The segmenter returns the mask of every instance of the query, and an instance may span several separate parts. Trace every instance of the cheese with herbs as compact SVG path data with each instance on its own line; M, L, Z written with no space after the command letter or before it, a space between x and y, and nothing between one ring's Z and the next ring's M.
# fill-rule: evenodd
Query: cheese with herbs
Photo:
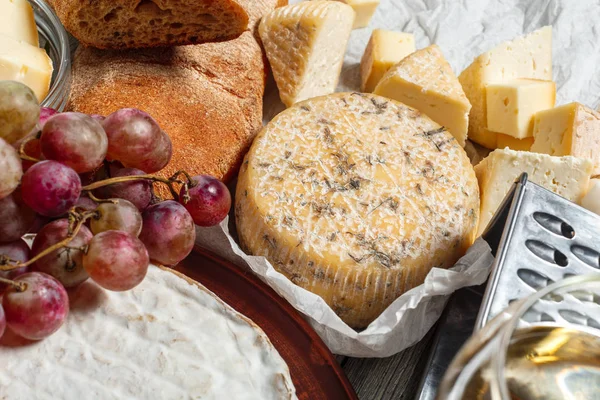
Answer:
M455 137L460 145L464 147L467 137L469 113L471 106L456 76L437 45L433 45L417 51L407 56L387 72L374 90L375 94L399 101L405 104L420 110L436 122L448 129L451 134Z
M46 96L49 91L53 69L52 62L44 50L38 47L22 42L13 39L7 36L0 35L0 80L11 80L20 82L30 87L36 95L37 99L41 102Z
M297 102L314 97L333 93L338 83L346 48L351 32L355 14L351 6L337 1L308 1L279 8L262 18L259 28L259 33L277 85L282 102L288 107Z
M17 41L21 41L39 48L39 40L37 27L35 22L33 9L27 0L2 0L0 3L0 35L5 35Z
M571 155L592 160L595 165L595 173L600 174L600 113L593 110L579 103L572 103L536 113L534 117L534 125L533 129L534 141L530 151L557 156Z
M558 157L522 151L515 151L508 149L499 149L490 153L488 157L479 163L475 168L480 187L481 199L481 219L477 235L481 235L494 215L517 178L523 173L527 173L529 180L571 201L579 203L587 191L592 169L592 164L589 160L573 157Z
M372 92L381 79L387 71L404 58L416 50L414 35L407 33L390 31L381 29L375 29L372 33L362 58L360 66L361 84L361 91L366 92Z
M487 128L486 88L488 84L507 81L520 78L547 80L552 80L552 27L546 26L523 37L516 38L512 41L502 43L493 49L480 55L460 74L459 79L464 91L472 106L469 117L469 139L491 149L497 148L497 133Z
M241 247L250 254L266 257L276 269L296 284L321 296L344 321L354 328L365 328L398 296L421 283L432 267L451 267L473 241L478 220L479 196L475 173L462 147L446 130L419 111L400 103L370 94L354 93L339 93L312 99L295 105L275 117L256 138L242 165L237 185L235 212Z

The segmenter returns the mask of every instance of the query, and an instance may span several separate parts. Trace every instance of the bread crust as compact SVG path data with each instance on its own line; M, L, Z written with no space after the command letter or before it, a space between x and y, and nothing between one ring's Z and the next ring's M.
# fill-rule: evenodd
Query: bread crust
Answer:
M233 0L48 0L67 30L84 45L104 49L119 49L153 47L194 44L232 39L237 37L248 28L249 15L239 1Z
M237 39L227 42L168 48L121 51L105 51L82 47L78 49L74 57L72 86L68 109L85 113L107 115L121 108L132 107L141 109L153 116L170 137L173 143L173 157L170 163L160 174L167 177L177 170L184 169L192 175L209 174L226 181L235 174L254 137L262 127L262 100L265 84L265 66L260 46L250 32L246 32ZM163 188L160 194L167 195L168 191Z

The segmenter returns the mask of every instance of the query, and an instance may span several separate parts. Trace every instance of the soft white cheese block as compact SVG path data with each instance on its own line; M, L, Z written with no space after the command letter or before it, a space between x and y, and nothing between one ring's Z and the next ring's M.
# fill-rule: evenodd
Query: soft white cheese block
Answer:
M552 27L546 26L523 37L517 38L512 41L502 43L493 49L480 55L460 74L459 79L464 91L472 106L469 117L469 139L474 141L488 148L493 149L497 147L497 134L487 128L486 88L488 84L496 82L504 82L515 79L521 78L547 80L552 80Z
M39 44L38 32L34 17L34 13L30 3L26 0L0 0L0 35L4 35L18 41L22 41L38 48Z
M288 107L297 102L314 97L333 93L338 83L346 48L351 32L355 14L351 6L337 1L308 1L279 8L262 18L259 28L259 33L272 69L282 102Z
M113 292L102 289L90 280L70 292L70 313L64 325L53 335L38 342L28 342L9 333L5 334L0 343L0 398L15 400L43 400L52 399L71 400L154 399L169 400L192 399L280 400L297 398L287 365L263 331L199 284L169 270L151 266L144 281L131 291Z
M407 56L387 72L374 90L375 94L399 101L417 109L426 114L436 122L448 129L462 147L464 146L467 138L468 123L469 113L471 106L456 76L437 45L433 45L417 51Z
M49 91L53 69L52 62L50 58L43 49L26 43L18 41L7 36L0 35L0 80L11 80L21 82L31 88L40 102L44 99Z
M534 141L530 151L558 156L570 155L583 158L587 158L593 161L595 165L595 173L600 174L600 113L593 110L579 103L572 103L536 113L534 117L534 125L533 129Z
M432 267L451 267L472 243L478 219L479 201L477 179L465 152L449 132L417 110L400 103L370 94L354 93L336 93L299 103L281 113L270 122L256 138L242 165L238 179L235 213L241 245L250 254L267 258L275 268L296 284L322 297L343 320L352 327L365 328L400 295L421 283Z
M372 92L386 72L408 55L416 51L414 35L407 33L390 31L381 29L375 29L372 33L362 58L360 67L361 81L361 91L366 92Z
M582 198L581 205L588 210L600 215L600 179L592 179L590 182L590 188L587 194Z
M518 79L505 82L488 84L486 88L487 128L492 131L500 133L519 139L533 138L533 117L536 112L553 108L555 104L556 92L556 84L552 81L547 81L527 79Z
M475 167L481 194L481 217L479 226L478 235L482 234L517 178L526 171L529 180L573 202L580 203L588 188L593 165L590 160L573 157L556 157L528 152L505 149L497 149Z

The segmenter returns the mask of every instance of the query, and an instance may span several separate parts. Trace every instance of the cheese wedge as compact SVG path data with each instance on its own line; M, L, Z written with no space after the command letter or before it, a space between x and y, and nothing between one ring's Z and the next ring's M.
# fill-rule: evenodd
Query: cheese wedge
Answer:
M587 191L593 166L590 160L573 157L556 157L528 152L515 151L508 149L499 149L489 153L491 154L474 168L479 182L481 197L481 218L478 231L478 235L482 234L515 181L522 173L527 172L529 180L553 192L574 202L579 203Z
M7 36L0 35L0 80L11 80L21 82L31 88L40 102L45 98L49 90L53 68L51 60L43 49L26 43L15 40Z
M351 31L355 13L351 7L343 3L335 1L309 1L279 8L262 19L258 29L277 84L282 102L288 107L296 102L322 95L333 93L338 83L347 44Z
M39 48L39 40L37 27L35 22L33 9L27 0L2 0L0 3L0 34L11 38L18 41L22 41Z
M375 94L399 101L417 109L426 114L436 122L447 128L456 139L460 145L464 147L467 136L469 111L471 106L457 78L437 45L433 45L423 49L419 50L409 55L388 71L374 90Z
M552 80L552 28L548 26L512 41L502 43L495 48L478 56L469 67L460 74L459 79L464 91L472 106L469 118L469 139L474 141L488 148L493 149L497 147L497 134L487 128L486 86L491 83L498 82L503 82L519 78L547 80Z
M415 51L415 40L413 35L408 33L397 32L380 29L374 29L362 58L360 67L361 81L361 91L366 92L372 92L381 79L387 71L404 58Z
M521 139L517 139L511 136L498 133L497 136L497 147L501 149L508 147L513 150L522 151L530 151L535 138L531 137Z
M492 131L511 136L517 139L523 139L533 137L533 116L536 112L554 107L556 96L556 84L552 81L548 81L525 79L517 79L506 82L489 84L486 88L487 128ZM500 142L497 147L501 147Z
M445 129L415 109L382 97L359 93L338 93L302 102L286 110L273 119L256 138L242 165L238 180L235 213L241 245L250 254L266 257L276 269L296 284L322 297L345 322L354 328L364 328L401 294L422 283L431 267L451 267L472 242L477 224L479 205L478 187L474 171L463 149Z
M380 3L380 0L337 0L343 2L351 6L354 10L356 14L355 21L354 19L353 29L362 28L368 26L377 8Z
M557 156L571 155L592 160L595 165L595 173L600 174L600 113L593 110L579 103L572 103L536 113L534 119L534 142L530 151Z

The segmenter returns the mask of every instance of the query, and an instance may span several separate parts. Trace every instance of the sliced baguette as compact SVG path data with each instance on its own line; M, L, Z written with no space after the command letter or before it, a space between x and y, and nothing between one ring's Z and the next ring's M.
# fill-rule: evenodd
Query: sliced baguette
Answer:
M104 49L114 49L137 48L191 44L227 40L237 37L248 28L249 14L240 1L228 0L104 0L91 1L71 0L49 0L66 29L84 45ZM254 0L241 0L251 2Z

